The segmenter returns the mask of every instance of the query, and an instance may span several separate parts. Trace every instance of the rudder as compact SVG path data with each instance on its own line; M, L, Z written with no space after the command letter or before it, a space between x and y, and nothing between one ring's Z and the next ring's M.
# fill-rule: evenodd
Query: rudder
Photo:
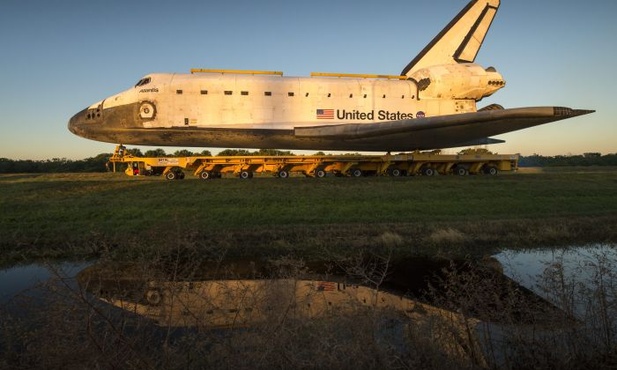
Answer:
M500 5L500 0L471 0L457 15L401 72L402 76L409 76L419 69L435 65L466 63L473 63Z

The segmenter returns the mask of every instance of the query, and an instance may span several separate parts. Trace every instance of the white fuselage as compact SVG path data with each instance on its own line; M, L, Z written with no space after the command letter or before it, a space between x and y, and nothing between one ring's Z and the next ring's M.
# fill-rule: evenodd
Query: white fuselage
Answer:
M319 77L291 77L225 73L198 73L194 74L152 74L145 77L135 87L107 99L102 104L104 109L137 102L141 104L139 116L144 128L199 127L218 128L291 130L297 127L346 123L372 123L469 112L476 112L476 96L465 97L444 95L424 97L415 81L377 78ZM97 103L90 108L95 108L101 103Z

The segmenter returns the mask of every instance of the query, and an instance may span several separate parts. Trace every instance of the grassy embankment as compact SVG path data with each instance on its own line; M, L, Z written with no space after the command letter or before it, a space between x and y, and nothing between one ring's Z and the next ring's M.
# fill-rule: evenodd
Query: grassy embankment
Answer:
M534 173L504 174L497 176L386 178L297 178L283 179L269 178L248 180L226 179L206 181L189 178L183 181L166 181L161 178L131 178L118 174L8 175L0 176L0 263L5 264L44 258L90 258L104 255L113 259L128 259L186 245L206 251L216 250L235 257L290 255L305 258L320 258L327 254L342 254L387 247L397 256L438 256L442 257L481 256L505 248L529 248L558 245L617 242L617 169L573 169Z

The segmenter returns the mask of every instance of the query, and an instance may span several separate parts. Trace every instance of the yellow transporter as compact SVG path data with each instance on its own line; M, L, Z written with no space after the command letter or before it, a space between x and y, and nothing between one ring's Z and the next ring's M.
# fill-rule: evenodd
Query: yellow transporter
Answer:
M164 175L168 180L185 178L183 170L193 171L194 175L204 179L219 178L226 174L244 179L252 178L254 173L269 174L282 178L288 178L292 173L321 178L330 175L358 177L372 175L378 176L385 175L396 177L417 175L432 176L438 174L455 174L459 175L478 174L494 175L501 171L515 171L518 167L518 155L497 155L481 150L471 151L465 154L446 155L435 152L419 152L378 155L329 155L246 156L200 156L178 157L137 157L125 153L125 148L119 144L109 161L113 163L124 163L128 165L125 173L130 176L145 175Z

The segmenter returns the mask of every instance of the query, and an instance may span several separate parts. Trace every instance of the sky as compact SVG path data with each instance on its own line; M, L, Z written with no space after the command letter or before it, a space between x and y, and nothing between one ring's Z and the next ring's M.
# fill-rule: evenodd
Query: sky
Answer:
M57 158L82 159L113 151L114 144L93 141L76 136L68 131L67 124L72 115L95 102L133 86L142 76L155 72L188 73L191 68L282 70L286 76L307 76L313 71L355 73L397 74L467 4L468 0L322 0L302 1L280 0L173 0L112 0L100 1L66 0L1 0L0 8L0 158L35 160ZM497 136L507 143L487 147L494 152L551 155L581 154L586 152L617 153L617 128L615 124L617 69L617 2L601 0L574 1L502 0L500 8L476 60L482 67L494 66L507 82L506 87L478 103L479 108L496 102L507 108L530 106L562 106L597 110L593 114ZM129 146L144 151L155 147ZM164 148L168 154L179 148ZM207 148L186 148L197 152ZM223 149L211 148L213 154Z

